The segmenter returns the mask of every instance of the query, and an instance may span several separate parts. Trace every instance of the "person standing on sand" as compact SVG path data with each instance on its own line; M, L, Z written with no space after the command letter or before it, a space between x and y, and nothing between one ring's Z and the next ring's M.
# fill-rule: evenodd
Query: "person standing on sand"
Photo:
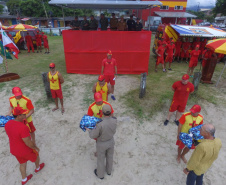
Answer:
M181 140L179 140L179 136L181 132L184 133L188 133L189 129L203 124L203 117L200 113L201 109L201 106L197 105L194 105L190 110L190 112L184 113L179 120L180 123L178 127L178 132L176 145L178 145L178 151L177 162L180 163L180 159L182 159L184 163L187 163L187 161L184 155L188 153L190 149L186 147L185 146ZM194 149L195 147L193 144L191 149Z
M221 140L219 138L215 138L215 127L211 124L205 124L200 128L200 133L204 138L201 142L195 149L192 155L187 164L187 166L183 171L187 176L187 180L186 184L189 185L195 185L195 181L197 185L202 185L203 183L203 177L205 172L210 168L212 164L218 157L219 152L222 146Z
M59 109L58 104L58 98L60 99L61 107L61 112L64 113L65 109L64 111L63 100L63 96L62 91L61 84L64 83L64 80L61 74L57 70L56 72L55 65L54 63L50 63L49 67L50 69L50 73L49 71L47 79L50 82L50 86L52 97L55 101L56 107L51 111L54 111L58 109Z

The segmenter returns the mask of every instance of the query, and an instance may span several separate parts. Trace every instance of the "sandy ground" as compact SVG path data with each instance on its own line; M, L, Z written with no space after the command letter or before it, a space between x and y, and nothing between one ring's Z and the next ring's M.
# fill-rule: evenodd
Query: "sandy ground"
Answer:
M110 102L115 110L115 115L118 119L118 123L117 132L115 136L115 150L113 171L111 176L106 175L104 180L97 179L93 172L96 167L96 159L94 156L95 146L95 142L88 137L88 133L82 131L79 127L79 123L81 118L86 112L88 108L83 105L83 94L85 90L85 84L95 80L96 76L80 75L72 75L71 78L78 85L67 89L72 92L71 98L65 98L65 107L66 111L63 116L60 111L52 112L50 108L54 107L53 103L46 108L40 108L36 110L33 119L36 129L36 138L37 144L40 149L41 162L46 162L46 167L38 174L34 174L35 165L28 161L27 174L34 173L33 179L27 184L32 185L37 185L41 184L48 185L95 185L99 184L110 185L125 185L129 184L136 185L140 184L145 185L185 185L186 177L182 171L185 166L184 164L177 164L176 159L177 152L176 141L177 127L173 122L173 117L170 124L166 127L162 124L167 113L167 108L153 117L152 121L140 123L127 111L125 106L117 99L114 103L111 99ZM223 146L218 158L204 176L204 181L205 185L221 185L225 184L226 174L225 165L226 152L225 141L226 137L225 118L226 109L205 103L202 110L205 123L213 123L216 127L216 136L222 139ZM9 153L9 147L8 138L5 132L4 128L0 128L0 144L1 148L0 159L0 184L9 185L20 184L21 179L18 161ZM139 79L131 76L119 76L116 82L116 88L115 92L116 98L124 94L128 91L139 86ZM8 99L11 95L7 94L6 90L0 92L1 99L0 104L1 110L0 114L5 115L7 112L9 104ZM39 92L29 92L30 89L23 89L24 94L29 93L29 97L35 104L39 99L43 99L43 88ZM186 156L188 160L192 151ZM70 86L70 81L65 84ZM188 105L187 110L192 106Z

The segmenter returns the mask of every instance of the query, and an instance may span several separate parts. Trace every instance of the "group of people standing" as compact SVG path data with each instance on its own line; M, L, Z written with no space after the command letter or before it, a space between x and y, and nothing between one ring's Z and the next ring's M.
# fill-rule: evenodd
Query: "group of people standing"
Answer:
M83 16L84 19L81 21L78 20L78 16L75 16L75 20L72 21L70 25L70 26L72 29L73 30L97 30L100 23L100 29L103 31L108 29L108 26L110 26L110 30L115 31L141 31L143 28L143 26L138 17L136 21L136 23L133 19L133 15L130 16L130 20L129 18L126 23L123 16L120 17L120 19L119 21L117 17L116 19L115 13L112 13L112 17L109 22L107 17L102 13L100 19L98 24L98 22L92 14L90 17L90 21L89 19L88 21L86 16Z

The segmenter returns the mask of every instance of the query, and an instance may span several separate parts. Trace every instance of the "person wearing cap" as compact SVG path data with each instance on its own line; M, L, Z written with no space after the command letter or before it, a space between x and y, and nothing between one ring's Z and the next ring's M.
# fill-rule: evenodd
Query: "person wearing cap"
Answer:
M37 33L35 36L36 40L37 52L38 54L40 50L41 53L42 51L41 44L42 40L42 36L38 33L40 32L38 30Z
M210 59L214 53L214 51L213 51L208 48L206 48L202 53L202 69L204 69L206 65L208 59ZM203 75L203 72L202 73Z
M217 63L220 63L222 59L223 59L225 55L221 53L216 53L218 54L214 53L216 58L217 58Z
M207 38L203 38L203 39L200 44L200 49L202 54L205 49L205 47L207 43Z
M162 45L161 45L156 49L157 59L155 67L155 72L157 72L157 68L160 63L161 63L163 71L164 72L166 72L165 66L164 55L165 51L166 43L164 40L162 43Z
M189 129L203 124L203 116L200 114L201 110L201 106L196 104L190 109L190 112L187 112L183 114L179 120L178 131L177 140L176 145L178 145L178 149L177 162L180 163L181 158L185 164L186 163L187 163L185 156L189 151L190 149L186 147L185 147L184 143L180 140L179 141L179 136L181 132L184 133L188 133ZM193 149L195 148L194 144L193 144L191 149Z
M108 94L111 93L111 89L110 84L109 84L106 82L105 81L104 75L100 75L98 78L98 82L95 83L93 87L93 91L92 89L93 93L94 93L98 92L102 94L102 98L104 101L108 101Z
M175 51L174 58L175 60L177 57L177 62L179 62L181 52L181 48L182 44L181 37L179 37L175 44Z
M91 15L90 18L89 26L89 30L97 30L98 28L98 22L94 17L94 15Z
M112 18L110 20L110 30L113 31L117 31L118 21L119 20L115 17L115 13L112 13Z
M34 107L31 101L28 97L24 96L21 89L19 87L15 87L12 89L12 93L15 95L9 98L10 105L9 110L9 111L7 115L11 115L13 111L16 107L20 107L24 109L28 110L28 112L26 116L26 119L27 125L29 129L32 141L35 143L35 133L36 129L33 123L32 119L32 115L34 112Z
M44 163L40 164L40 159L39 154L40 150L36 145L30 138L31 136L29 132L29 128L25 125L24 121L29 113L29 110L25 109L22 108L18 106L19 107L15 107L12 111L15 120L11 120L6 123L5 125L5 129L7 136L8 134L10 149L10 153L15 156L18 161L20 165L20 171L22 178L22 185L26 184L32 177L33 175L31 174L27 176L26 171L27 161L31 161L31 162L35 163L36 168L35 171L37 173L43 169L45 165Z
M187 63L189 56L189 51L191 47L191 43L189 42L189 38L185 38L185 42L182 43L182 47L181 58L184 59L185 57Z
M71 20L70 26L72 29L73 30L79 30L80 28L80 22L78 20L78 16L75 16L75 18L72 22Z
M112 57L112 53L110 49L107 54L107 58L105 58L102 62L101 76L102 75L104 75L105 81L106 82L111 84L111 97L114 101L116 99L114 95L114 90L115 80L117 73L117 64L115 59L113 58Z
M201 51L199 49L199 45L197 45L195 49L196 50L193 50L191 51L190 56L191 57L189 63L189 67L187 73L189 75L191 76L189 77L193 77L193 71L196 66L197 66L199 58Z
M101 29L102 31L106 31L108 26L108 20L102 12L101 14L100 23Z
M143 28L143 26L141 22L140 23L140 18L137 18L137 20L135 24L135 31L141 31Z
M82 21L81 22L81 29L84 30L89 30L89 21L88 21L86 16L85 15L83 16L84 20Z
M111 107L111 113L113 116L114 111L111 105L111 104L106 101L103 101L102 96L102 94L98 92L97 92L95 93L94 94L94 99L95 101L89 106L88 110L87 115L92 116L99 118L102 118L103 116L103 112L102 110L103 106L107 104L108 105Z
M166 57L165 61L166 63L169 62L169 66L168 70L172 70L171 67L171 63L173 62L173 58L175 53L175 49L174 40L170 40L170 45L169 43L166 47Z
M170 44L172 43L170 42L174 42L173 37L170 37L168 41L167 40L167 45Z
M124 16L121 16L117 26L118 31L126 31L127 29L127 25L124 19Z
M192 48L190 49L195 50L196 46L199 45L200 47L201 41L200 43L200 38L199 37L195 38L195 41L193 41L192 46Z
M94 171L95 175L100 179L104 179L105 169L107 173L106 174L111 175L113 163L114 146L115 144L114 139L114 135L116 132L117 123L117 119L111 115L112 113L112 108L109 104L105 104L102 109L103 113L102 121L97 124L95 128L91 130L87 128L85 129L89 131L89 135L91 139L97 139L96 145L97 155L97 167ZM106 168L105 165L105 159L106 161Z
M56 106L52 111L54 111L58 109L59 109L58 104L58 97L60 100L61 106L61 110L62 114L63 114L65 110L64 111L63 100L63 96L62 91L61 84L65 82L64 81L63 77L60 72L57 71L55 67L55 65L54 63L50 63L49 67L50 69L50 73L49 71L47 79L50 83L50 87L53 100L54 99Z
M186 74L182 76L182 80L181 81L177 81L172 85L172 89L174 92L173 98L169 111L167 118L164 122L165 127L168 124L171 117L174 113L176 110L176 117L175 121L174 121L176 125L179 125L179 121L178 121L181 116L181 115L185 110L185 109L189 95L190 95L190 93L194 92L194 85L190 82L189 81L189 75Z
M198 185L202 185L203 183L203 177L205 172L210 168L213 163L218 157L219 152L222 146L222 142L219 138L215 138L215 127L211 124L205 124L200 128L200 133L204 138L201 143L197 146L192 154L192 155L188 162L186 167L183 171L187 176L187 185Z
M128 31L135 31L136 30L135 21L133 19L133 15L130 15L130 19L127 20Z
M26 37L25 35L26 44L28 49L28 53L30 53L30 49L31 47L33 54L34 52L34 48L32 38L29 34L29 33L28 31Z
M49 54L50 52L49 51L49 47L47 35L44 34L44 32L42 32L42 36L44 44L45 52L46 50L45 54Z

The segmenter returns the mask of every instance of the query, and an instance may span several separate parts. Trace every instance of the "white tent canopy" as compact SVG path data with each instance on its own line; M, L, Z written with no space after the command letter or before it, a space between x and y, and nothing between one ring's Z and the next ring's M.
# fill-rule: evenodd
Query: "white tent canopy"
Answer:
M48 3L52 5L60 5L65 6L69 8L86 9L147 9L152 8L150 7L154 5L161 6L162 4L162 3L156 0L154 1L120 1L114 0L110 1L96 0L52 0Z

